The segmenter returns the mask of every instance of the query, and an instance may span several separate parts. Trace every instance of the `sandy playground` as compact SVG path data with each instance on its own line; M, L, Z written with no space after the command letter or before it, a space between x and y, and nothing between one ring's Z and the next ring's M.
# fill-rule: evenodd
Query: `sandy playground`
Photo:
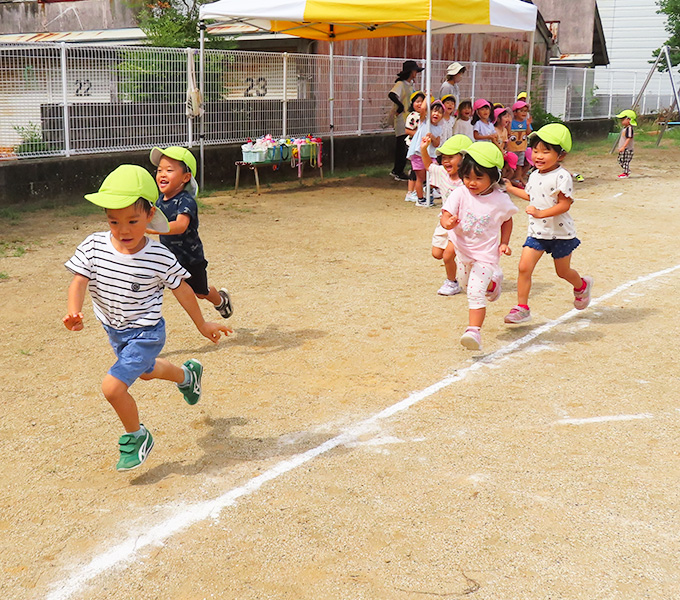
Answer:
M678 149L668 143L662 151L638 145L631 180L618 181L616 159L598 148L575 153L566 164L587 178L577 186L573 213L583 244L575 253L573 266L595 278L593 306L576 315L568 285L556 278L549 258L538 264L532 295L533 322L510 328L501 319L515 303L515 273L527 222L522 211L516 216L511 256L501 261L507 279L501 299L488 308L483 354L470 353L457 342L468 317L465 296L437 297L445 269L430 256L429 242L439 212L403 202L403 188L385 177L274 186L262 194L221 192L203 200L201 228L213 283L230 287L235 300L234 334L215 347L202 337L170 294L165 301L169 340L162 355L177 362L196 356L205 364L204 396L196 407L187 406L167 382L136 383L131 389L157 444L142 468L123 475L114 470L121 427L99 390L113 355L87 301L85 330L72 334L61 325L69 276L62 265L88 233L105 228L103 218L72 207L24 214L0 224L0 290L3 306L0 367L2 373L0 531L0 593L7 600L173 599L412 600L433 598L516 599L668 599L680 597L680 486L677 305L680 290Z

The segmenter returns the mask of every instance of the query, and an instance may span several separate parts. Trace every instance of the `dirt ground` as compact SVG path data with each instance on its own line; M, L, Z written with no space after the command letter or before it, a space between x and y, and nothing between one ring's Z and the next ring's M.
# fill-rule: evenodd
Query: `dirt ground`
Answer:
M680 597L680 487L677 306L680 271L658 272L678 265L678 148L637 148L630 181L618 181L615 157L590 149L570 155L567 165L585 176L572 211L582 241L572 265L595 278L593 307L575 315L569 286L556 278L549 258L538 263L531 300L534 321L522 326L505 326L501 318L514 303L517 262L526 230L526 215L518 213L512 238L513 255L502 260L506 281L500 301L490 306L483 332L485 354L470 353L457 342L467 321L466 297L437 297L445 269L430 256L430 238L439 212L403 202L403 188L385 177L274 186L262 194L224 192L204 199L201 226L212 283L229 286L234 298L233 334L214 347L202 337L170 294L164 303L169 338L162 356L179 363L193 356L205 363L203 399L191 408L168 382L137 382L131 390L157 443L145 465L125 475L114 471L121 425L100 393L100 381L113 360L105 335L86 301L86 329L74 334L61 325L69 276L63 265L82 238L106 226L101 216L68 208L30 213L0 225L0 292L4 309L0 336L1 403L0 590L4 599L289 599L293 600L471 598L480 599L667 599ZM206 304L205 316L219 318Z

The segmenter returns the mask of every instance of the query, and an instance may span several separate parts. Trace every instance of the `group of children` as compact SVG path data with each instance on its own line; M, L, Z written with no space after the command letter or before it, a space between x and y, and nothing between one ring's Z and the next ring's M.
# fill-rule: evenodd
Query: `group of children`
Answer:
M499 257L512 254L509 244L513 226L512 216L518 211L506 192L529 202L526 212L529 216L528 234L520 258L517 286L517 303L504 318L505 323L518 324L530 321L529 297L533 270L544 253L552 254L557 275L572 285L575 309L586 309L590 301L593 283L592 277L580 275L571 265L572 252L580 245L569 210L574 200L571 173L560 164L572 147L571 133L564 124L549 124L530 134L527 141L532 152L535 169L530 175L526 187L515 184L503 174L505 160L499 145L482 140L473 142L463 135L454 135L435 151L441 156L441 164L431 161L429 151L434 141L430 135L425 135L421 142L423 161L432 182L441 189L445 198L439 221L432 238L432 253L435 258L444 260L447 279L437 293L448 296L454 295L465 289L467 293L470 322L459 340L463 346L472 350L482 350L481 330L486 314L486 306L500 297L503 279Z
M430 141L427 150L431 159L435 159L438 148L454 135L465 135L472 142L481 141L495 143L504 154L504 174L522 188L530 165L526 157L527 137L531 131L531 120L525 92L521 93L510 109L499 104L493 105L485 99L478 99L473 103L469 100L463 100L457 107L457 97L452 94L446 94L437 100L429 98L430 117L428 121L428 101L424 92L416 91L410 97L410 112L406 119L407 157L411 164L411 174L405 199L421 207L434 207L434 199L441 196L441 190L434 184L434 194L425 199L424 188L427 168L424 163L421 141L428 135Z
M207 299L224 319L228 318L234 313L229 291L208 285L205 256L198 232L198 210L195 198L198 188L195 178L196 160L189 150L180 147L152 148L150 160L157 168L155 181L146 169L135 165L121 165L106 177L98 192L86 195L85 199L105 209L109 230L92 234L81 243L65 266L74 275L68 290L68 312L62 321L68 330L82 331L84 318L82 310L86 291L90 292L96 318L102 323L117 359L102 381L102 392L116 412L125 430L119 441L120 456L116 467L120 472L134 469L145 461L154 444L153 435L140 421L137 405L128 388L137 380L163 379L174 382L187 403L194 406L200 399L203 368L199 361L190 358L180 367L159 356L165 342L165 323L161 312L164 288L169 288L192 320L201 334L215 343L232 331L224 325L204 320L196 298ZM146 237L150 234L160 234L160 243Z

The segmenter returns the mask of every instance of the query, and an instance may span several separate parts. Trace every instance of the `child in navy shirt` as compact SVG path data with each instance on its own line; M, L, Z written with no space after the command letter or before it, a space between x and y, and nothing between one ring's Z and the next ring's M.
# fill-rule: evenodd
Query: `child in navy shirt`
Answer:
M224 319L228 318L234 313L230 296L226 288L217 289L208 285L206 268L208 263L205 258L202 244L198 232L198 209L195 199L198 188L195 178L196 170L196 159L188 149L173 146L165 149L155 147L151 150L150 160L157 167L156 180L161 193L157 205L169 221L169 232L165 233L149 229L147 233L160 233L160 242L174 254L181 265L189 272L190 276L187 282L198 298L209 300Z

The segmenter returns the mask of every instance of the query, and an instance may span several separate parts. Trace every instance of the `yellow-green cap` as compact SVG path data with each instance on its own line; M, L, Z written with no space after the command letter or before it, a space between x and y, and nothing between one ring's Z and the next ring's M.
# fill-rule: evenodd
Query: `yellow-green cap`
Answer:
M453 100L455 104L456 100L456 97L452 94L447 94L440 98L441 102L445 102L447 100Z
M448 139L443 145L436 149L436 153L448 156L458 154L469 147L473 143L467 135L457 134Z
M152 206L156 205L159 193L155 180L145 168L135 165L121 165L113 171L105 178L97 192L85 195L87 200L106 209L121 209L132 205L141 198L147 200ZM167 220L161 210L156 210L150 224L151 228L157 231L166 232L170 229Z
M527 93L523 91L518 94L516 100L526 100L528 96L527 97Z
M192 176L190 181L186 184L185 189L195 197L198 192L198 186L196 180L197 164L196 159L189 149L177 146L172 146L164 149L157 147L152 148L150 155L150 160L154 166L158 166L163 156L182 162L189 168Z
M504 160L503 155L497 145L491 142L481 141L471 143L466 149L465 148L462 152L472 157L472 159L480 165L487 168L496 167L501 170L504 165Z
M631 124L632 125L637 127L637 123L636 119L637 115L636 114L633 110L627 109L616 115L617 118L630 118Z
M423 91L419 90L416 90L410 95L409 99L411 103L413 102L416 97L420 95L421 96L425 99L426 95Z
M572 147L572 137L570 131L564 124L558 123L552 123L543 126L537 131L530 134L529 139L536 137L547 143L560 146L565 152L569 152Z

